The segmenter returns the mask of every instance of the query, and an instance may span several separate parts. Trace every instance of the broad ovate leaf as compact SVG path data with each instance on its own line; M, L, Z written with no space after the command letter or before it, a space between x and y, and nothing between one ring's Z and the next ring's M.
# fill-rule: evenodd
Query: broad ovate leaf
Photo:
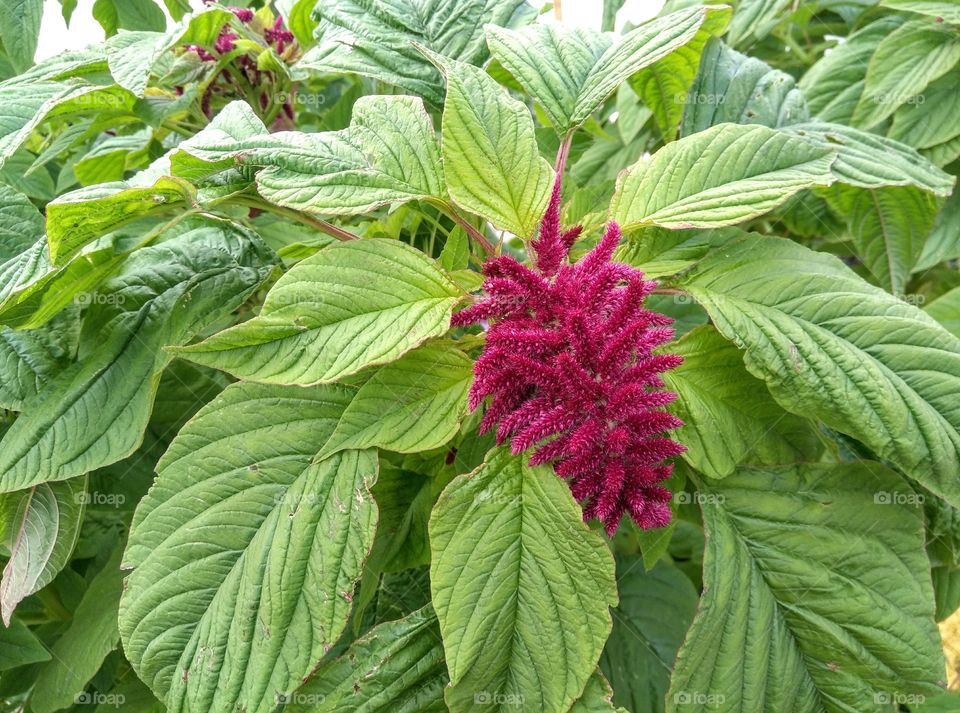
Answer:
M742 463L764 463L777 464L817 458L820 450L816 432L808 421L785 412L773 399L762 382L746 370L743 358L736 346L725 339L711 326L702 326L691 331L673 345L670 351L684 357L682 365L662 375L667 387L679 395L672 407L685 425L676 432L676 438L688 448L683 457L697 470L711 477L720 478L728 476Z
M431 342L409 352L398 360L380 367L358 390L330 438L324 445L321 453L326 454L347 448L377 447L404 453L430 450L441 446L456 434L467 407L467 395L473 376L473 361L450 343Z
M176 350L178 354L193 361L225 370L241 378L268 383L310 385L335 381L369 366L389 363L430 338L447 332L453 307L463 296L459 288L423 253L394 239L367 239L334 244L293 266L270 290L259 316L212 336L197 344Z
M760 125L722 124L668 144L648 158L643 158L620 175L610 209L612 218L626 230L651 224L673 229L718 227L737 224L768 212L802 189L828 185L834 180L829 168L836 157L832 151L814 147L797 138Z
M0 492L14 491L38 483L71 478L122 459L138 448L148 421L161 372L172 357L162 347L185 343L202 327L236 309L273 271L276 259L256 235L225 221L197 220L163 242L134 251L112 277L84 297L90 307L85 316L79 360L50 378L42 390L24 403L24 411L0 442Z
M344 450L326 459L315 460L316 445L329 436L352 392L336 384L317 389L243 383L230 386L199 412L179 434L157 466L158 480L137 509L124 564L135 569L127 580L120 611L120 628L125 652L137 672L171 712L244 709L252 713L267 713L288 699L336 641L346 625L355 586L374 539L378 510L369 490L376 481L378 466L375 451Z
M443 70L447 84L447 95L442 118L442 156L449 194L457 204L524 239L532 237L547 205L554 174L549 164L539 153L531 114L525 105L512 98L484 70L431 53L430 58Z
M705 307L719 331L742 347L748 371L764 380L776 400L790 412L819 420L831 428L859 439L873 452L955 506L960 506L960 432L960 341L922 311L865 282L838 259L781 238L748 236L705 258L677 282Z
M718 710L757 713L839 713L843 711L881 711L882 696L930 695L939 691L944 667L934 612L922 517L914 494L899 477L879 464L865 461L854 464L807 464L762 468L748 467L700 492L707 540L704 568L704 592L698 613L680 651L666 703L669 713L695 713Z
M520 707L531 710L567 710L580 695L592 673L611 627L609 607L618 602L612 557L604 541L583 523L581 510L571 497L568 486L547 467L529 468L524 455L514 456L505 447L491 451L485 463L472 473L458 477L446 488L436 505L429 526L432 555L431 590L440 625L451 683L445 698L452 711L506 711Z
M436 107L444 103L443 81L435 67L414 48L414 42L441 55L475 65L482 65L488 56L483 34L484 24L511 26L530 21L535 13L525 0L396 0L372 4L363 0L331 0L315 5L315 15L320 21L316 29L317 45L299 62L299 68L324 72L360 74L390 83L421 96Z

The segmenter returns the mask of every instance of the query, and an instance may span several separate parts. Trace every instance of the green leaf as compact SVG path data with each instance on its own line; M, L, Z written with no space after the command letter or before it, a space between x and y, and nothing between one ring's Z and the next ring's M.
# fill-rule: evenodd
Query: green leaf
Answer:
M773 128L795 123L808 118L808 111L802 92L796 87L794 79L786 73L773 69L763 61L737 52L714 38L707 45L699 66L701 70L689 89L689 93L684 92L682 135L687 136L724 122L743 124L760 124Z
M163 12L153 0L96 0L92 10L93 16L102 27L108 37L115 35L118 29L141 31L161 31L165 29L166 19Z
M901 106L893 116L893 122L888 133L890 137L923 151L925 155L948 150L950 145L960 136L960 128L955 120L960 110L960 77L955 73L950 73L929 85L917 99Z
M471 359L447 342L427 343L395 361L380 368L360 388L345 411L333 434L321 450L321 455L327 455L342 449L376 447L403 453L431 450L444 444L456 434L467 407L467 396L473 375Z
M899 11L910 12L926 15L953 24L960 24L960 8L955 3L942 0L881 0L880 6Z
M68 562L78 538L82 515L87 478L83 477L60 483L41 484L27 490L2 496L2 508L13 516L9 524L11 529L10 557L6 564L0 584L0 609L4 625L9 626L14 609L24 599L49 584Z
M746 468L702 491L701 500L708 541L704 565L704 593L697 616L677 659L666 710L682 712L724 710L757 713L830 713L843 710L879 710L877 695L936 694L944 670L939 634L933 621L933 599L925 553L922 517L915 504L915 495L897 476L878 464L864 461L856 464L807 464L770 468Z
M825 425L855 438L953 505L960 505L960 487L955 476L960 466L960 403L950 395L960 390L960 342L920 310L865 282L833 256L812 251L790 240L753 236L733 242L701 262L680 280L680 284L702 304L721 333L744 347L747 370L764 380L776 400L790 412L822 421Z
M612 702L613 691L601 672L597 671L589 678L583 693L571 707L569 713L628 713L624 708L615 708Z
M919 271L928 269L940 263L960 256L960 192L955 191L947 200L937 218L932 232L927 239L915 269Z
M729 227L711 230L677 230L673 231L658 227L645 227L632 232L621 242L614 255L616 261L625 262L641 269L647 278L657 278L671 276L683 271L705 256L712 250L747 234L742 229ZM676 296L673 304L684 304L694 302L686 296Z
M37 47L43 10L43 0L1 0L0 7L4 20L0 25L0 43L16 74L23 72L34 63L34 55Z
M630 76L664 58L691 42L698 43L705 38L703 33L713 34L722 32L730 18L729 8L721 6L687 8L643 24L625 35L599 58L583 81L570 121L573 126L579 126Z
M442 119L442 155L449 193L457 204L524 239L532 237L547 205L554 175L549 163L540 156L531 115L526 106L514 99L485 72L470 65L431 54L431 58L443 70L447 83L447 96Z
M5 628L0 629L0 672L31 664L50 660L51 655L42 642L26 625L15 619Z
M525 23L533 18L534 13L524 0L396 0L372 5L364 0L332 0L316 4L314 12L320 21L316 33L318 44L298 63L300 68L328 73L355 73L387 82L419 95L435 106L443 106L443 83L436 69L414 47L415 42L445 57L480 66L488 57L482 29L486 23L505 26Z
M334 244L295 265L271 288L258 317L218 333L200 343L173 351L192 361L225 370L241 378L270 383L310 385L335 381L369 366L390 363L423 342L447 331L453 307L463 294L423 253L396 240L368 239Z
M196 221L167 241L134 251L116 274L84 298L91 305L85 316L80 361L57 374L37 396L24 404L24 412L3 438L0 448L0 492L22 489L36 483L67 479L122 459L138 448L151 410L160 374L171 358L162 347L187 341L203 326L227 314L242 303L273 272L273 257L257 236L227 222Z
M897 141L843 125L817 121L787 126L784 131L803 140L815 147L837 151L837 159L832 166L832 171L839 182L865 188L878 188L884 186L912 186L943 196L950 195L957 179L938 168L910 147Z
M648 158L643 158L620 175L611 205L611 217L627 230L644 225L658 225L672 229L701 227L708 228L733 225L766 213L803 189L833 183L830 167L836 155L830 151L814 148L798 138L758 125L722 124L669 144Z
M630 85L651 109L662 136L668 141L675 138L687 105L685 101L699 74L700 65L707 66L715 60L702 59L709 54L708 48L719 42L718 38L727 28L730 18L730 12L722 10L709 13L695 36L687 43L662 59L642 69L630 78Z
M193 178L236 165L263 167L256 176L258 193L268 201L309 213L324 215L352 215L369 212L386 204L416 200L443 200L446 195L439 148L431 121L420 99L406 96L368 96L355 102L350 127L341 131L314 133L286 132L256 136L238 141L220 132L205 131L182 144L170 160L175 175ZM249 110L245 104L238 102L227 108Z
M14 330L7 327L0 327L0 408L21 412L25 403L36 396L56 373L69 365L75 354L78 332L78 310L72 309L62 313L60 318L38 330Z
M960 60L960 33L953 29L927 20L913 20L904 24L881 40L870 60L866 74L864 91L853 114L853 123L865 129L873 128L890 116L899 107L923 93L928 84L951 70Z
M792 463L801 460L815 460L821 450L816 433L808 421L784 412L771 397L764 384L745 369L743 359L736 346L725 339L712 327L704 326L693 330L671 346L670 351L685 357L682 365L662 375L667 387L679 395L672 408L686 425L676 432L676 438L688 448L683 458L697 470L713 478L727 477L741 463L764 464Z
M373 542L378 510L369 490L378 477L375 451L344 451L323 460L315 460L316 444L328 438L352 392L336 384L317 389L238 383L227 388L186 425L159 463L156 483L137 510L124 565L133 567L121 604L120 619L124 650L140 676L171 711L244 709L252 713L272 711L296 689L336 641L348 621L354 587Z
M940 205L934 196L911 186L873 189L859 189L837 184L826 195L828 202L847 224L858 255L874 279L888 291L898 295L905 294L907 282L921 255L926 240L932 229Z
M942 326L960 339L960 287L956 287L925 306L924 311L939 322Z
M808 106L812 115L825 121L850 124L855 109L863 93L867 68L878 44L903 23L903 17L889 15L874 22L852 34L820 58L800 79L800 87L806 97Z
M41 666L30 697L30 709L36 713L50 713L73 705L78 694L82 693L88 681L96 674L107 655L116 648L119 640L117 617L118 605L124 581L120 565L121 548L117 549L90 583L74 613L70 625L51 647L52 660Z
M691 582L679 569L663 561L649 571L645 570L641 555L617 557L617 578L621 601L613 613L613 628L600 660L600 667L613 686L615 704L624 706L634 713L662 713L675 658L696 611L698 595Z
M731 23L728 38L729 43L734 46L752 46L767 36L779 20L782 12L791 6L791 0L738 0L735 13Z
M399 620L381 624L354 642L343 655L322 665L302 688L291 695L285 712L297 713L447 713L442 693L448 681L437 619L429 605Z
M44 233L44 219L27 196L5 185L0 185L0 261L6 261L19 255L25 251Z
M45 81L25 82L22 77L0 84L0 167L24 144L34 130L49 118L70 118L88 114L99 114L103 116L117 116L130 113L135 99L133 95L120 87L112 86L107 87L76 83L68 84Z
M506 711L514 709L566 711L585 688L611 627L608 607L617 603L612 556L601 538L587 528L566 484L547 467L528 468L525 456L514 456L502 448L493 450L478 471L456 478L440 497L430 521L432 596L440 623L452 686L445 696L453 711Z

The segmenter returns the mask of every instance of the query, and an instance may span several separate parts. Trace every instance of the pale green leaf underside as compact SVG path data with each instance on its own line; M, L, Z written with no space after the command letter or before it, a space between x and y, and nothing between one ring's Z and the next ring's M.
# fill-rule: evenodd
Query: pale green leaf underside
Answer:
M528 468L525 456L514 456L503 448L491 451L486 462L475 472L455 479L442 494L430 519L431 562L431 590L442 633L452 685L446 695L447 704L456 711L510 711L520 699L527 710L566 710L585 688L610 629L609 607L617 602L613 560L605 543L584 525L579 506L574 502L566 484L547 467Z
M718 254L707 257L681 279L680 284L702 303L720 332L743 347L747 368L766 382L775 399L789 411L825 422L828 426L859 439L877 454L955 506L960 506L960 432L960 341L915 307L863 281L835 257L810 250L794 242L779 238L752 236L727 244Z
M830 167L835 157L832 151L816 148L795 137L758 125L722 124L668 144L647 159L642 159L620 175L611 205L611 217L626 229L644 225L658 225L669 228L716 227L736 224L767 212L805 188L833 183Z
M403 453L429 450L441 446L456 434L467 407L467 395L473 376L471 359L448 343L437 342L426 344L408 353L396 361L379 368L373 376L362 385L343 414L335 430L320 452L321 457L340 449L376 447Z
M880 5L895 10L918 13L936 18L941 18L946 22L954 24L960 24L960 8L955 3L944 0L881 0Z
M341 385L312 389L241 383L228 388L190 420L158 464L158 480L137 511L125 559L133 568L121 603L120 626L125 651L140 676L166 704L168 711L233 710L238 707L254 713L272 711L299 686L345 628L356 582L373 542L378 510L369 490L376 480L378 467L375 451L344 451L314 463L317 444L329 436L352 393Z
M429 338L443 334L448 329L451 312L462 293L423 253L396 240L370 239L334 244L295 265L271 288L259 316L217 334L200 343L176 351L185 358L230 372L241 378L264 382L309 385L335 381L369 366L391 362Z
M83 508L82 496L86 487L86 477L59 483L43 483L23 492L2 496L15 501L16 518L9 526L16 529L11 545L10 558L6 564L0 584L0 610L4 624L8 627L14 609L20 601L49 584L68 562L79 533Z
M546 208L554 174L548 162L540 155L529 110L525 105L513 98L484 71L467 64L431 54L430 58L442 68L447 82L447 95L442 118L442 156L448 191L457 204L524 239L531 238Z
M704 568L705 589L699 611L678 658L666 706L671 713L689 713L721 710L733 713L843 713L886 710L874 695L935 694L944 671L939 636L933 620L933 598L921 516L916 506L894 504L894 500L912 493L895 474L873 462L853 464L817 464L745 469L705 490L703 513L708 536Z

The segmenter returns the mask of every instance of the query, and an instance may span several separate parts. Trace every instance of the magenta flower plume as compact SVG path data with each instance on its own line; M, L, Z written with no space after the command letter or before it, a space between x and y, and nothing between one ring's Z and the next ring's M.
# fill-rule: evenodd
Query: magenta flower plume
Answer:
M611 222L599 244L577 264L567 263L568 253L580 234L580 226L563 232L560 223L560 185L558 180L536 239L530 244L535 252L534 270L507 256L494 257L484 264L484 298L453 316L454 327L491 320L483 355L478 359L469 398L471 410L492 397L481 423L481 433L495 428L499 444L509 439L515 455L537 445L530 464L553 463L556 473L567 480L574 497L584 505L584 519L598 518L612 537L627 512L642 529L666 526L671 520L670 491L659 484L673 472L668 460L686 449L663 434L683 423L662 408L677 397L666 389L659 374L681 364L681 356L655 353L656 348L673 338L670 317L644 309L644 300L657 283L644 281L642 271L610 260L622 236L618 224Z

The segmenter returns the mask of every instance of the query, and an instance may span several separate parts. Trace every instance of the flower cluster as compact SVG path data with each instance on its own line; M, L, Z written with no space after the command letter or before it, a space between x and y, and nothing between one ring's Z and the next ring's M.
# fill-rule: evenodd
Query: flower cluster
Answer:
M201 100L201 109L206 116L212 117L215 112L214 100L222 96L226 100L243 95L245 91L266 87L257 97L247 97L251 104L258 105L262 113L267 113L271 99L271 89L276 83L275 73L259 68L256 57L248 53L241 53L232 61L232 66L223 68L209 84ZM248 8L228 7L234 16L253 33L262 35L263 42L273 48L278 56L288 60L287 54L295 41L294 35L284 27L283 18L278 16L270 27L262 27L254 12ZM202 62L216 62L236 49L239 35L228 24L221 29L211 52L197 45L186 45L184 49L197 55ZM281 111L291 124L295 115L290 101L284 101ZM286 92L280 91L278 96L287 96ZM177 87L177 92L182 93L183 87Z
M599 244L576 264L567 263L569 251L581 232L579 227L564 231L560 227L560 184L558 180L535 241L534 270L505 255L493 258L484 265L484 298L454 316L455 327L490 320L485 350L477 362L470 397L471 410L492 397L481 423L481 432L495 428L498 443L510 439L514 454L537 445L530 464L553 463L556 473L567 480L574 497L584 504L584 519L598 518L612 537L626 512L644 529L664 526L671 520L670 491L659 484L673 472L666 460L683 452L685 448L662 434L683 424L662 408L677 397L666 389L659 374L681 364L682 357L654 352L673 337L670 317L644 309L645 298L656 287L638 269L610 261L622 235L617 224L611 222Z

